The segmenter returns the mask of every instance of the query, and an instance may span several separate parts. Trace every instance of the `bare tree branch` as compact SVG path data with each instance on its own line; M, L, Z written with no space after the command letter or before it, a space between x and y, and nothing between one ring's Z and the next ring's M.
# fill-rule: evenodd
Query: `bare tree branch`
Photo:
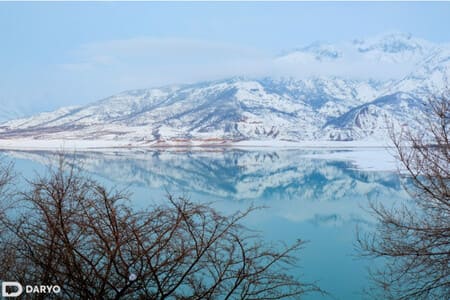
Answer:
M305 243L300 240L290 246L266 245L260 237L242 225L242 220L257 208L251 207L244 211L227 216L218 212L208 205L195 203L183 198L168 197L167 203L143 210L132 209L126 193L113 190L109 191L74 167L76 162L68 160L62 154L56 167L49 170L47 176L41 176L30 182L31 190L18 195L18 200L14 213L2 218L1 225L5 229L0 236L0 261L7 263L0 265L0 272L3 277L25 283L60 284L64 293L58 298L80 299L296 299L308 292L320 291L315 285L303 283L287 273L296 265L296 255Z
M383 297L390 299L447 299L450 294L450 149L449 138L450 114L450 95L448 91L441 96L432 98L426 108L428 119L422 122L423 126L423 132L414 132L406 127L399 130L390 126L391 138L396 150L397 157L401 165L402 172L406 172L405 181L405 187L414 200L410 203L397 203L388 209L385 203L371 203L371 209L378 222L375 233L363 235L358 234L358 244L362 255L377 258L384 258L386 263L383 269L372 270L371 275L376 285L384 291Z

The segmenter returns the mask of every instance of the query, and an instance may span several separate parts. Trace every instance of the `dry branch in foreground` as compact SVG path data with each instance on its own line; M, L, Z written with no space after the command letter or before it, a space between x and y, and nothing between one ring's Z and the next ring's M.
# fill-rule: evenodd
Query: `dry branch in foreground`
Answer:
M305 293L319 290L315 285L303 283L287 273L295 266L297 253L305 243L299 240L291 246L268 245L259 237L243 226L241 222L254 208L227 217L207 205L195 203L186 199L169 197L167 204L139 210L132 208L125 193L106 190L103 186L79 172L61 155L58 166L50 170L48 176L41 177L31 182L31 191L20 194L19 206L1 221L6 230L0 237L0 272L3 278L27 284L59 284L63 291L57 298L83 299L297 299Z
M386 263L384 269L372 270L374 282L385 292L383 296L389 299L448 299L450 295L450 146L449 141L450 119L450 95L447 93L430 101L427 108L428 118L423 124L424 131L418 134L407 129L399 132L391 130L391 134L402 169L406 170L406 188L411 194L413 199L412 203L401 203L388 208L384 203L372 203L371 208L378 221L375 233L357 237L363 255L378 258L384 258Z

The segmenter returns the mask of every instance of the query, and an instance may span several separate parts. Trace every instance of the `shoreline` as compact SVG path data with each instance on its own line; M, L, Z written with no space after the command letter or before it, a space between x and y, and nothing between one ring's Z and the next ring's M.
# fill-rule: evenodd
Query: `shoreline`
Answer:
M37 150L56 151L60 150L75 151L111 150L118 149L136 150L155 149L228 149L331 149L362 149L366 148L375 149L385 149L392 148L388 141L372 140L344 141L293 141L271 140L226 141L218 142L207 142L199 140L194 140L186 142L168 141L140 142L101 140L86 140L64 139L43 140L35 139L0 139L0 150Z
M393 148L388 146L387 143L378 141L349 141L345 142L327 141L307 141L297 142L275 141L244 141L232 143L199 143L195 144L191 143L184 143L164 144L160 143L148 144L130 144L117 141L94 140L31 140L27 139L3 140L0 139L0 152L14 151L21 152L31 152L35 151L54 152L62 151L65 152L101 152L105 153L112 152L131 153L141 151L164 151L178 153L191 151L200 152L222 152L234 150L252 151L268 151L323 150L319 153L307 153L301 154L301 157L311 159L345 161L351 162L357 169L368 171L393 171L398 169L398 165L392 153Z

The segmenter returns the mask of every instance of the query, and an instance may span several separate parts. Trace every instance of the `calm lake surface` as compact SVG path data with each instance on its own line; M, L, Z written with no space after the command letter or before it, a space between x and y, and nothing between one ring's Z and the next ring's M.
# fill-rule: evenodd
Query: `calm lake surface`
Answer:
M351 161L326 158L346 150L284 150L263 149L253 150L210 149L201 151L177 150L145 151L132 150L95 152L80 152L76 154L82 167L94 178L111 187L126 188L132 192L132 203L137 207L143 207L151 203L166 201L167 192L177 196L188 196L192 201L207 202L226 213L242 210L252 204L268 207L252 214L245 223L251 228L259 230L267 241L281 241L289 243L299 238L310 241L300 255L300 269L298 273L304 281L315 282L323 289L330 293L331 297L311 294L304 299L365 299L362 289L368 285L366 267L374 263L355 256L355 232L357 227L363 230L372 230L375 222L366 209L369 201L387 201L409 197L402 187L400 178L395 171L370 171L358 169ZM32 178L37 173L45 172L48 165L55 162L55 153L43 151L1 151L0 156L14 161L17 172L27 178ZM345 156L350 158L353 153L346 151ZM367 160L380 159L368 155Z

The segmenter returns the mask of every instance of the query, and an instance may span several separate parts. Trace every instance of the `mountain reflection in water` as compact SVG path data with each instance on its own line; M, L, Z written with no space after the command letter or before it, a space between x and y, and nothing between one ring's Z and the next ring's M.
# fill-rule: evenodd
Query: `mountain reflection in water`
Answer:
M362 288L368 284L365 267L369 262L355 259L354 246L356 225L373 229L373 220L366 209L369 201L390 201L394 199L405 199L409 197L402 187L401 180L397 172L381 172L357 170L349 161L310 158L317 154L323 154L344 150L271 150L267 149L245 150L212 148L208 151L180 150L129 150L93 152L76 152L77 161L91 176L111 187L126 188L132 192L132 205L141 206L158 201L165 201L168 192L177 196L184 195L195 201L205 201L228 213L244 209L251 204L268 207L251 215L247 221L249 226L259 230L269 240L281 240L288 243L298 238L310 241L301 254L301 273L307 281L316 281L319 286L331 293L334 299L363 299ZM31 170L56 162L57 153L42 151L2 151L4 155L16 162L17 171L26 174L32 174ZM322 299L322 296L312 295L305 299Z

